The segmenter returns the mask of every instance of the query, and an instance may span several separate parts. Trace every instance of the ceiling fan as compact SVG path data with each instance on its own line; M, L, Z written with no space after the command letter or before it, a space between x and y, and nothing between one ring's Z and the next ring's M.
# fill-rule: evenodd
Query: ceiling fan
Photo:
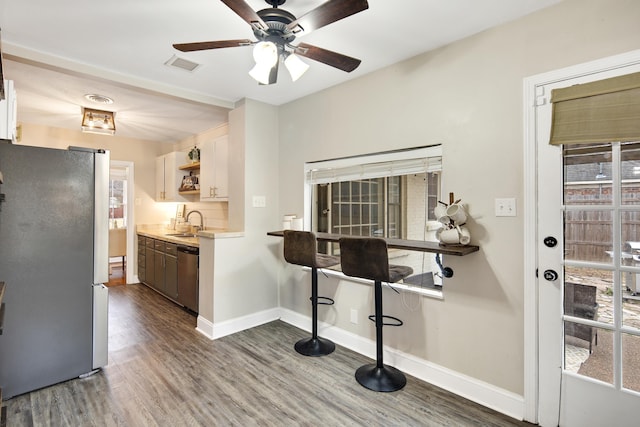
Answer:
M251 26L257 41L243 39L172 44L175 49L185 52L254 45L254 57L256 64L249 74L260 83L266 85L276 83L279 58L281 57L293 80L297 80L309 67L298 56L305 57L347 72L355 70L362 62L358 59L325 49L304 43L292 45L296 37L302 36L322 27L362 11L368 9L367 0L330 0L297 19L292 13L277 7L284 4L286 0L265 0L271 7L255 11L243 0L220 0Z

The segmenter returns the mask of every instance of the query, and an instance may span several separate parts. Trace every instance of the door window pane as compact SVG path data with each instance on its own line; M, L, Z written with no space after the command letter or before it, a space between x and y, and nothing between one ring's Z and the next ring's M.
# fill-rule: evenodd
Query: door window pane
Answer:
M640 337L633 335L622 333L622 350L623 354L622 375L622 385L624 388L640 392Z
M565 315L612 324L613 320L613 272L609 271L592 268L584 268L565 266L565 274L563 298L563 306ZM581 339L587 339L583 335Z
M621 203L625 205L636 205L640 206L640 143L628 143L621 145L621 169L620 171L622 180L621 183Z
M611 211L596 210L568 210L564 212L565 218L564 226L565 228L565 260L571 260L607 263L612 264L612 253L613 245L612 238L613 234L612 221L612 215Z
M565 370L605 382L613 385L613 335L612 331L593 327L593 339L592 350L590 353L588 345L565 332L564 351ZM574 328L578 326L576 323L565 321L565 330Z
M623 326L640 331L640 297L637 293L630 291L626 286L622 294L622 316ZM637 287L638 274L634 273L624 273L622 274L627 275L637 282L632 285ZM640 359L640 351L638 355Z
M569 205L610 205L612 201L612 159L611 144L600 147L581 147L565 149L564 164L564 204Z

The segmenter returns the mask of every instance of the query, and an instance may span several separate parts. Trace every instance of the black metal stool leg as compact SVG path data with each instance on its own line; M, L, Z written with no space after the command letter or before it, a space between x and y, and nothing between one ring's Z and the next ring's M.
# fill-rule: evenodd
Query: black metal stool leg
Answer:
M330 340L318 337L318 286L317 267L312 267L312 293L311 297L312 311L312 337L299 340L294 346L295 350L299 353L306 356L321 356L331 354L335 349L335 344Z
M402 389L406 384L406 376L396 368L383 364L383 338L382 329L384 324L383 320L382 301L382 287L380 281L375 281L375 313L376 335L376 363L361 366L355 373L356 380L364 387L374 391L385 392L390 392Z

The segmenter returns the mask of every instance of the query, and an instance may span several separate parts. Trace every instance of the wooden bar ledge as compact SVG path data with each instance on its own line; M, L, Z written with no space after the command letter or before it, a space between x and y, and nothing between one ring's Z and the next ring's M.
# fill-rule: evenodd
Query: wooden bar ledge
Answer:
M471 245L442 245L436 242L417 240L412 240L384 238L389 248L444 254L444 255L463 256L479 251L479 246ZM354 236L326 233L315 233L318 241L324 241L338 243L340 237L359 237ZM272 231L267 233L268 236L283 237L284 231Z

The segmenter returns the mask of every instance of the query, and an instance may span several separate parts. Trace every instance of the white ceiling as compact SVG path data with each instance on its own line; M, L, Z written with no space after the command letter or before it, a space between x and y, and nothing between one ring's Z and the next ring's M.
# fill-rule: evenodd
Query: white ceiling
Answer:
M23 122L78 129L81 106L116 111L117 135L166 142L174 142L227 121L227 112L240 99L249 98L275 105L280 105L463 38L559 2L560 0L369 0L369 9L319 29L296 40L361 59L363 64L351 74L305 58L312 68L294 84L285 69L281 67L276 85L260 86L247 74L253 63L250 46L185 53L176 51L171 44L246 38L255 40L249 25L219 0L113 0L106 2L71 0L0 0L0 23L5 79L14 80L18 96L18 120ZM289 0L281 7L299 17L322 4L326 0ZM164 65L173 55L202 64L196 71L190 72ZM116 102L110 106L93 105L82 97L89 92L112 97ZM263 0L245 0L255 10L271 7Z

